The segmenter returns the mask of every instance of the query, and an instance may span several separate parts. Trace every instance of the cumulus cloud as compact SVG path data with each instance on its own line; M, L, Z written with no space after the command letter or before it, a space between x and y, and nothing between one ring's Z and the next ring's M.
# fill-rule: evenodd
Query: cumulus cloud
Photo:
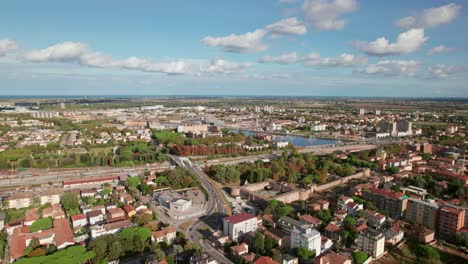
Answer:
M410 53L416 51L426 42L428 38L424 34L424 29L411 29L407 31L399 34L395 43L390 43L389 40L384 37L379 38L374 41L370 42L357 41L353 44L357 49L371 56L384 56L405 54Z
M455 50L454 48L450 48L443 45L438 45L440 46L437 46L428 51L428 53L427 54L431 56L436 54L450 52Z
M457 66L442 64L436 64L438 65L429 66L428 68L427 77L431 79L448 79L456 74L462 70L462 68Z
M420 64L416 61L412 60L384 60L377 63L369 65L363 70L358 72L370 75L396 76L412 77L416 75L419 69Z
M229 61L218 58L215 58L210 61L209 65L204 68L203 71L209 73L218 73L225 74L232 73L241 72L245 70L251 66L249 63L241 63Z
M335 67L340 66L352 66L365 64L367 61L367 59L363 57L350 54L344 53L336 57L330 58L321 58L319 57L317 58L316 54L310 54L309 53L308 58L304 58L303 63L307 66L316 66L314 65L323 66Z
M446 5L427 9L423 10L420 14L413 16L406 17L401 19L396 22L396 26L404 28L429 28L448 23L454 20L458 16L462 6L453 3Z
M312 25L318 30L322 31L329 30L339 30L345 27L348 22L340 17L344 14L354 12L357 8L357 0L305 0L303 4L302 9L306 17L308 22Z
M296 53L294 52L292 53L288 53L277 56L276 57L270 56L269 55L261 57L259 61L261 63L271 63L288 64L292 64L297 62L298 61L298 57Z
M182 74L187 73L190 67L185 61L163 62L155 62L135 57L130 57L123 60L117 60L108 55L92 51L86 44L78 42L62 42L43 49L30 51L23 54L24 59L31 62L57 62L76 63L85 66L103 68L119 68L149 72L157 72L169 74Z
M228 52L240 53L255 52L263 51L267 49L267 46L262 43L262 38L266 35L266 31L262 29L257 29L257 30L240 35L232 34L227 36L221 37L216 37L208 36L202 39L202 43L208 46L213 47L219 47Z
M301 63L306 66L326 66L330 67L345 66L352 66L365 64L367 61L367 59L363 57L350 54L344 53L336 57L326 57L322 58L319 54L315 53L310 53L306 55L302 56L298 56L295 52L280 55L275 57L271 56L264 56L260 58L259 63L271 63L286 64Z
M4 56L8 53L12 51L17 49L18 46L17 45L15 42L9 39L0 39L0 56Z
M303 35L307 33L307 29L304 23L300 21L295 17L290 17L292 18L287 18L266 26L265 29L274 34L279 35Z

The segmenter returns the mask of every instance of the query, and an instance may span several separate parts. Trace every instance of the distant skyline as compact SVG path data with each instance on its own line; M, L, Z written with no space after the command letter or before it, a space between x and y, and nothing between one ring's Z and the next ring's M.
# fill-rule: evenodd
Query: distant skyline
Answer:
M177 0L155 1L32 1L2 1L0 5L0 96L21 95L177 95L328 96L381 97L468 97L468 31L467 1L421 0L406 1L336 0L289 0L183 1Z

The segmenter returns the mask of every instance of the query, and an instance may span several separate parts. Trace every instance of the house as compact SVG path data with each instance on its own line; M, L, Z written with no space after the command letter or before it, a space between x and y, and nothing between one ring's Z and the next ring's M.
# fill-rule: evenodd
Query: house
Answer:
M280 263L285 264L299 264L299 260L298 258L288 254L284 254L282 257L282 262Z
M79 230L87 225L88 225L88 221L86 215L84 214L79 214L77 215L73 215L71 216L72 226L75 232Z
M93 206L91 209L91 211L95 211L97 210L101 211L102 214L105 214L106 213L106 209L104 205L95 205L97 206Z
M248 248L249 248L247 244L245 243L244 243L230 247L231 251L232 251L233 255L238 257L244 255L248 253Z
M126 193L120 193L119 196L120 203L121 202L128 205L133 203L135 201L133 197L130 194Z
M266 237L268 237L273 240L278 244L278 246L282 247L283 246L283 242L281 237L273 233L268 230L265 230L263 234Z
M255 264L280 264L274 260L270 257L264 256L262 256L258 258L254 263Z
M43 205L48 203L52 205L61 203L60 202L60 199L61 191L57 189L49 189L51 190L47 190L40 193L39 196L41 203L41 205Z
M95 188L91 189L81 190L81 193L80 194L82 198L85 197L93 197L97 195L97 190L98 189Z
M325 253L315 258L313 263L316 264L351 264L352 262L352 260L342 255L332 251Z
M429 229L422 226L416 225L412 225L409 229L405 229L405 230L409 237L410 237L416 240L421 243L427 244L435 240L435 231Z
M332 223L330 223L325 227L324 232L325 235L333 240L340 240L341 238L342 228Z
M299 216L300 223L312 225L313 228L320 226L322 223L322 221L317 218L314 217L309 215L303 215Z
M330 249L333 245L333 241L329 238L323 235L321 237L321 252L324 252Z
M363 210L364 209L362 204L360 204L353 202L347 202L344 207L345 207L347 211L350 215L355 216L355 214L359 211Z
M54 204L50 207L44 208L42 212L42 217L50 217L54 219L61 219L66 217L65 213L63 209L60 204Z
M397 220L397 222L393 223L391 227L385 233L386 242L389 244L394 245L398 244L402 239L403 241L404 233Z
M124 221L119 221L105 224L101 225L95 225L90 227L91 235L92 238L94 239L101 236L110 234L114 234L120 231L121 229L126 228L132 226L132 223L128 220L122 220Z
M165 227L158 231L154 231L151 240L152 238L152 242L159 243L165 241L169 244L173 244L172 243L176 237L176 229L172 226L167 226L169 227Z
M108 222L112 222L124 220L125 218L125 211L120 208L112 208L108 210Z
M13 209L19 209L29 207L31 206L32 194L31 192L17 192L7 198L8 204L8 208Z
M378 213L372 210L366 210L364 213L364 217L368 222L368 224L372 226L377 227L381 226L385 221L386 219L385 215Z
M146 205L141 202L137 202L136 204L135 202L134 208L136 211L137 212L141 211L141 210L149 208Z
M131 218L132 217L136 214L136 211L134 207L130 205L125 205L123 208L123 209L128 216L129 217Z
M59 219L53 221L53 228L48 229L40 231L41 232L31 233L29 231L29 227L26 226L14 229L11 237L10 248L10 261L12 262L17 259L23 257L26 248L31 240L31 239L36 238L38 239L41 245L47 246L51 244L55 244L59 250L71 245L75 244L74 236L67 219Z
M88 220L90 224L91 225L100 224L104 222L104 220L105 214L101 212L103 211L98 210L94 210L87 213Z
M253 214L247 213L238 214L226 217L223 220L223 228L224 234L229 235L230 239L234 241L238 240L245 234L251 232L256 231L258 226L258 222L257 218Z

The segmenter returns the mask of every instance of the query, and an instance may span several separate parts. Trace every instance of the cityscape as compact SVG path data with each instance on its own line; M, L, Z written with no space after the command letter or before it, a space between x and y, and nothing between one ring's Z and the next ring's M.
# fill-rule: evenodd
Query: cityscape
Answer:
M468 263L468 138L467 33L468 18L464 1L368 1L364 0L168 1L32 1L17 0L0 3L0 264L382 264L405 263L455 264Z

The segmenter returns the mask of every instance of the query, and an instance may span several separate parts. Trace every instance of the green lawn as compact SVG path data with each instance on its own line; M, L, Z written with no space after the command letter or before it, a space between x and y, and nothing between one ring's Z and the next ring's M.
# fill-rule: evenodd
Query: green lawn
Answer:
M37 220L32 224L30 228L30 232L36 232L41 230L48 229L53 227L52 219L50 218L43 218L38 220Z

